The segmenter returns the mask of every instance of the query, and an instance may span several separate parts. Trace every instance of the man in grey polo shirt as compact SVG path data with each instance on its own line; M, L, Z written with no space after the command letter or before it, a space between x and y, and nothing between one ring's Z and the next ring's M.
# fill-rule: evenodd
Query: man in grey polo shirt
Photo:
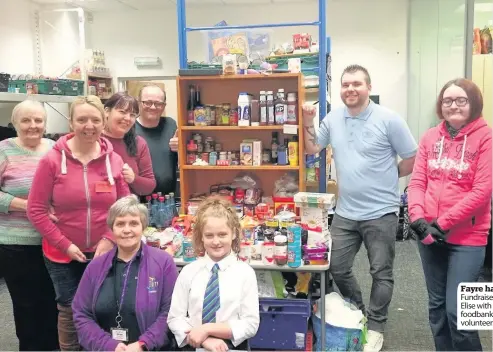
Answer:
M337 173L339 196L335 213L331 228L332 241L331 266L330 271L334 280L342 295L354 303L365 312L361 291L352 271L354 259L362 244L366 247L370 264L370 273L373 280L369 305L366 311L368 322L368 335L364 351L380 351L383 344L383 334L393 290L393 267L395 252L395 241L398 222L399 202L399 178L409 175L412 171L417 145L406 123L398 114L372 102L369 98L371 82L367 69L358 65L352 65L345 69L341 78L341 90L340 94L345 106L331 111L323 121L316 135L314 127L315 108L306 104L303 109L305 149L308 154L316 154L331 144ZM399 163L396 156L403 158Z

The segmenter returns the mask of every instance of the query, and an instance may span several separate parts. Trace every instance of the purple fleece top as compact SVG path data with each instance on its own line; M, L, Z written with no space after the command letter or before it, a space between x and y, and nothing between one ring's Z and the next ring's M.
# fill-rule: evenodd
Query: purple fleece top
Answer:
M141 260L138 273L135 310L139 328L143 333L138 340L144 342L149 350L160 348L167 343L167 317L170 306L172 294L178 273L172 257L164 251L143 244ZM83 348L90 351L114 351L119 342L112 339L111 334L101 329L95 318L95 306L100 289L110 270L116 251L116 246L113 250L93 260L87 267L82 277L72 305L74 321L80 343Z

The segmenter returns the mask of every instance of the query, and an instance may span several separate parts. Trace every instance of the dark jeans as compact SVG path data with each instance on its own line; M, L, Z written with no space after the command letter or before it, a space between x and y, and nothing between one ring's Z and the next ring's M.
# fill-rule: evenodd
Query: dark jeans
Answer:
M352 269L355 257L363 242L367 251L370 265L370 274L373 278L368 310L366 312L368 320L368 329L383 333L387 322L388 308L392 298L394 282L393 275L393 266L395 254L395 246L398 218L396 214L390 213L376 219L363 221L355 221L344 218L336 214L333 219L331 228L332 244L330 270L332 277L342 296L349 300L365 313L365 307L363 302L361 290L353 274Z
M70 307L87 264L74 261L67 264L57 263L53 262L46 258L44 258L45 264L49 274L53 282L54 288L56 295L56 302L62 306Z
M461 282L477 282L485 255L485 247L462 246L447 244L442 245L434 244L427 246L418 242L428 293L429 305L429 321L437 351L481 351L482 349L478 331L457 330L457 288Z
M16 334L19 341L19 351L50 351L58 349L57 317L57 310L53 285L44 264L41 246L0 245L0 265L12 300Z

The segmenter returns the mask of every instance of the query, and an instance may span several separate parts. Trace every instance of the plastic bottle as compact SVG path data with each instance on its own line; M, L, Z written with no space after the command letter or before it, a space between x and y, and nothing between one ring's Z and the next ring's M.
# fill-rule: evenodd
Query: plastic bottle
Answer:
M287 96L287 118L285 123L288 124L292 125L296 125L298 124L297 111L297 98L296 93L290 92Z
M158 207L158 215L156 221L156 227L159 229L165 228L166 218L166 206L164 202L164 197L160 196L158 202L159 200Z
M278 165L288 165L288 149L287 144L288 140L286 139L285 138L284 144L279 145L277 154L278 158L277 157L278 161L277 160Z
M267 108L267 125L275 125L275 110L273 92L271 91L267 91L267 100L266 104Z
M271 160L272 164L277 164L278 160L278 148L279 144L278 139L278 133L276 132L272 132L271 151Z
M238 121L237 125L240 126L249 126L251 117L250 114L250 100L247 93L245 92L241 92L240 94L239 92L238 103Z
M288 143L288 154L289 162L290 166L298 166L299 164L299 147L298 138L297 136L293 136L293 140Z
M260 125L267 125L268 118L267 107L267 103L265 91L261 91L260 94L259 104L260 108Z
M277 98L275 102L275 124L278 125L282 125L286 122L287 118L287 103L285 98L284 89L279 89L277 94Z
M146 202L148 213L148 222L147 226L151 226L152 220L152 196L148 195L147 197L146 195Z
M173 192L169 194L170 198L170 203L172 206L173 213L173 217L177 217L179 215L178 212L176 205L176 201L174 196L175 196Z
M155 194L152 194L152 200L151 211L152 215L151 220L151 226L156 226L156 222L159 217L158 201L158 197L157 193L153 193Z
M170 195L166 195L165 198L165 218L163 222L163 226L166 228L170 226L172 222L173 214L173 208L172 210L173 205L171 203L170 199Z
M196 99L195 87L193 85L189 87L189 99L187 105L187 124L193 126L195 122L194 112L196 104L195 98Z

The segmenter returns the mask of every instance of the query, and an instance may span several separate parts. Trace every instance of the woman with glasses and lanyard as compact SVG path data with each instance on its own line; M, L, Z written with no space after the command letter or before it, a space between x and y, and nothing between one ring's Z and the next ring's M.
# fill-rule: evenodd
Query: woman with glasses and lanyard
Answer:
M115 152L121 156L125 164L122 173L125 180L134 194L141 196L151 194L156 186L149 149L145 140L141 137L136 135L135 126L136 119L139 113L139 104L137 100L131 96L125 93L116 93L107 100L104 106L107 120L107 124L104 131L104 135L112 144Z
M175 192L177 179L178 156L177 153L178 148L177 127L176 121L172 118L162 116L165 111L166 101L166 95L162 88L153 84L143 86L139 94L140 108L140 115L136 123L136 133L146 141L150 152L153 170L156 181L156 187L153 192L161 192L163 195Z
M492 179L492 131L482 117L483 99L479 88L471 81L464 79L457 79L448 82L442 89L437 100L436 111L442 122L425 133L421 140L408 190L409 213L412 222L411 226L420 238L418 245L423 267L429 298L429 321L437 351L480 351L482 348L478 332L474 330L457 330L457 290L460 283L477 281L483 264L491 215Z
M134 352L146 350L172 350L168 333L167 318L173 290L178 274L172 257L164 251L142 244L142 235L148 221L147 206L140 204L136 196L131 195L120 199L110 208L107 223L114 236L116 247L104 255L93 260L88 266L83 275L73 302L74 321L81 346L88 351L99 351Z

